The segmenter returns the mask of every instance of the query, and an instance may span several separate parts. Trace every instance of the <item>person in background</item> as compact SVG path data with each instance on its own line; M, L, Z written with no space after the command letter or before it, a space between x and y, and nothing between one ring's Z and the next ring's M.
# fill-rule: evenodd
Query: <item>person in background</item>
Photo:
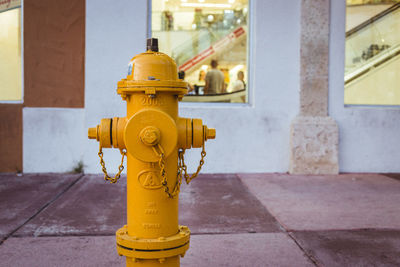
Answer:
M199 75L198 81L200 82L204 82L205 80L205 76L206 74L204 70L200 70Z
M162 18L161 22L162 24L161 26L163 31L169 31L173 30L173 26L174 20L172 12L166 10L162 12Z
M201 26L203 14L202 13L202 9L198 8L195 9L193 24L191 25L195 25L195 30L200 30L202 25Z
M212 60L210 66L211 64L211 70L208 71L205 78L205 82L204 93L205 95L210 94L219 94L225 92L225 88L224 75L221 71L217 69L218 64L217 60Z
M220 68L220 69L224 75L225 88L226 88L230 81L229 70L228 68Z
M237 74L237 79L233 84L232 88L232 92L234 92L240 90L246 89L246 85L244 81L244 73L243 71L239 71Z
M185 79L185 71L182 70L178 72L178 78L184 81ZM194 88L193 87L190 83L188 83L188 87L187 90L188 88L188 93L192 91L193 91Z

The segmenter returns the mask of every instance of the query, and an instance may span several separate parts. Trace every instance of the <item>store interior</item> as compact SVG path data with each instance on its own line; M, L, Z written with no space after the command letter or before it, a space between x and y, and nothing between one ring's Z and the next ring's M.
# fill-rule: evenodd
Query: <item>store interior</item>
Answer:
M22 98L21 82L22 84L21 73L21 33L20 24L21 12L19 7L17 8L0 10L0 62L6 64L0 64L0 101L20 101Z
M248 99L248 45L251 40L248 35L249 19L249 0L151 0L152 13L151 20L152 36L159 39L160 51L170 55L176 62L179 71L184 72L184 78L189 84L190 91L183 101L220 102L231 102L246 103ZM400 67L400 0L347 0L346 16L345 85L344 104L353 105L400 105L400 77L397 72ZM21 12L19 7L0 11L0 25L2 29L0 36L0 61L7 62L0 71L0 81L3 85L0 89L0 100L20 101L22 97L21 80ZM204 95L205 77L210 68L211 60L218 60L218 69L223 72L225 88L214 95ZM240 72L244 74L242 88L235 87Z
M344 101L344 105L364 105L387 106L395 106L400 105L400 75L397 74L400 67L400 0L348 0L346 12L345 76L344 79L345 84Z
M152 36L159 39L160 51L169 55L176 61L179 71L185 71L185 79L192 89L183 101L220 102L237 102L242 103L247 101L247 89L239 90L234 86L238 79L238 72L244 73L244 87L247 87L248 45L248 0L163 0L152 0ZM204 95L205 78L206 74L211 68L210 64L211 60L218 60L218 68L224 74L225 89L215 95Z

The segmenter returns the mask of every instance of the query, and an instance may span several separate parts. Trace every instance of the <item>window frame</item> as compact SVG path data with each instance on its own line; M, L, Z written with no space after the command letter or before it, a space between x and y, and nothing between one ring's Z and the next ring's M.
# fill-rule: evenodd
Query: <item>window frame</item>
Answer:
M246 69L247 73L246 92L246 103L242 103L208 102L179 102L184 107L191 107L202 108L217 107L249 108L254 108L254 94L253 90L254 78L253 74L254 72L253 66L254 56L253 49L252 45L255 45L255 43L251 41L254 34L254 15L253 17L255 4L253 0L248 0L247 30L247 34L246 43L247 47L246 56ZM146 20L147 27L146 34L146 38L152 38L152 0L147 0L147 22Z

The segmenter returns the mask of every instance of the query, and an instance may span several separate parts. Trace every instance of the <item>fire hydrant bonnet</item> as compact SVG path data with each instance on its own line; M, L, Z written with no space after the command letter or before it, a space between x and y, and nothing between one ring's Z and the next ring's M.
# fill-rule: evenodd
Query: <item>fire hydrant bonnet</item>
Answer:
M138 91L145 91L146 94L152 94L156 92L161 92L165 91L170 92L175 92L181 99L187 92L187 88L188 84L178 78L177 67L173 59L164 53L148 50L147 52L139 54L132 59L129 64L127 77L118 82L118 88L117 92L125 99L125 96ZM154 87L153 91L148 89L148 87Z

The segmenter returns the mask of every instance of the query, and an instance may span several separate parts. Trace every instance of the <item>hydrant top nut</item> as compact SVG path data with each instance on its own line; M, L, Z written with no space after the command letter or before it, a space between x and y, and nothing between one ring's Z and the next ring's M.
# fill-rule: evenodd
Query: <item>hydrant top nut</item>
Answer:
M160 130L157 128L153 126L147 126L141 131L140 136L141 141L146 145L151 146L153 146L159 143L160 139Z

